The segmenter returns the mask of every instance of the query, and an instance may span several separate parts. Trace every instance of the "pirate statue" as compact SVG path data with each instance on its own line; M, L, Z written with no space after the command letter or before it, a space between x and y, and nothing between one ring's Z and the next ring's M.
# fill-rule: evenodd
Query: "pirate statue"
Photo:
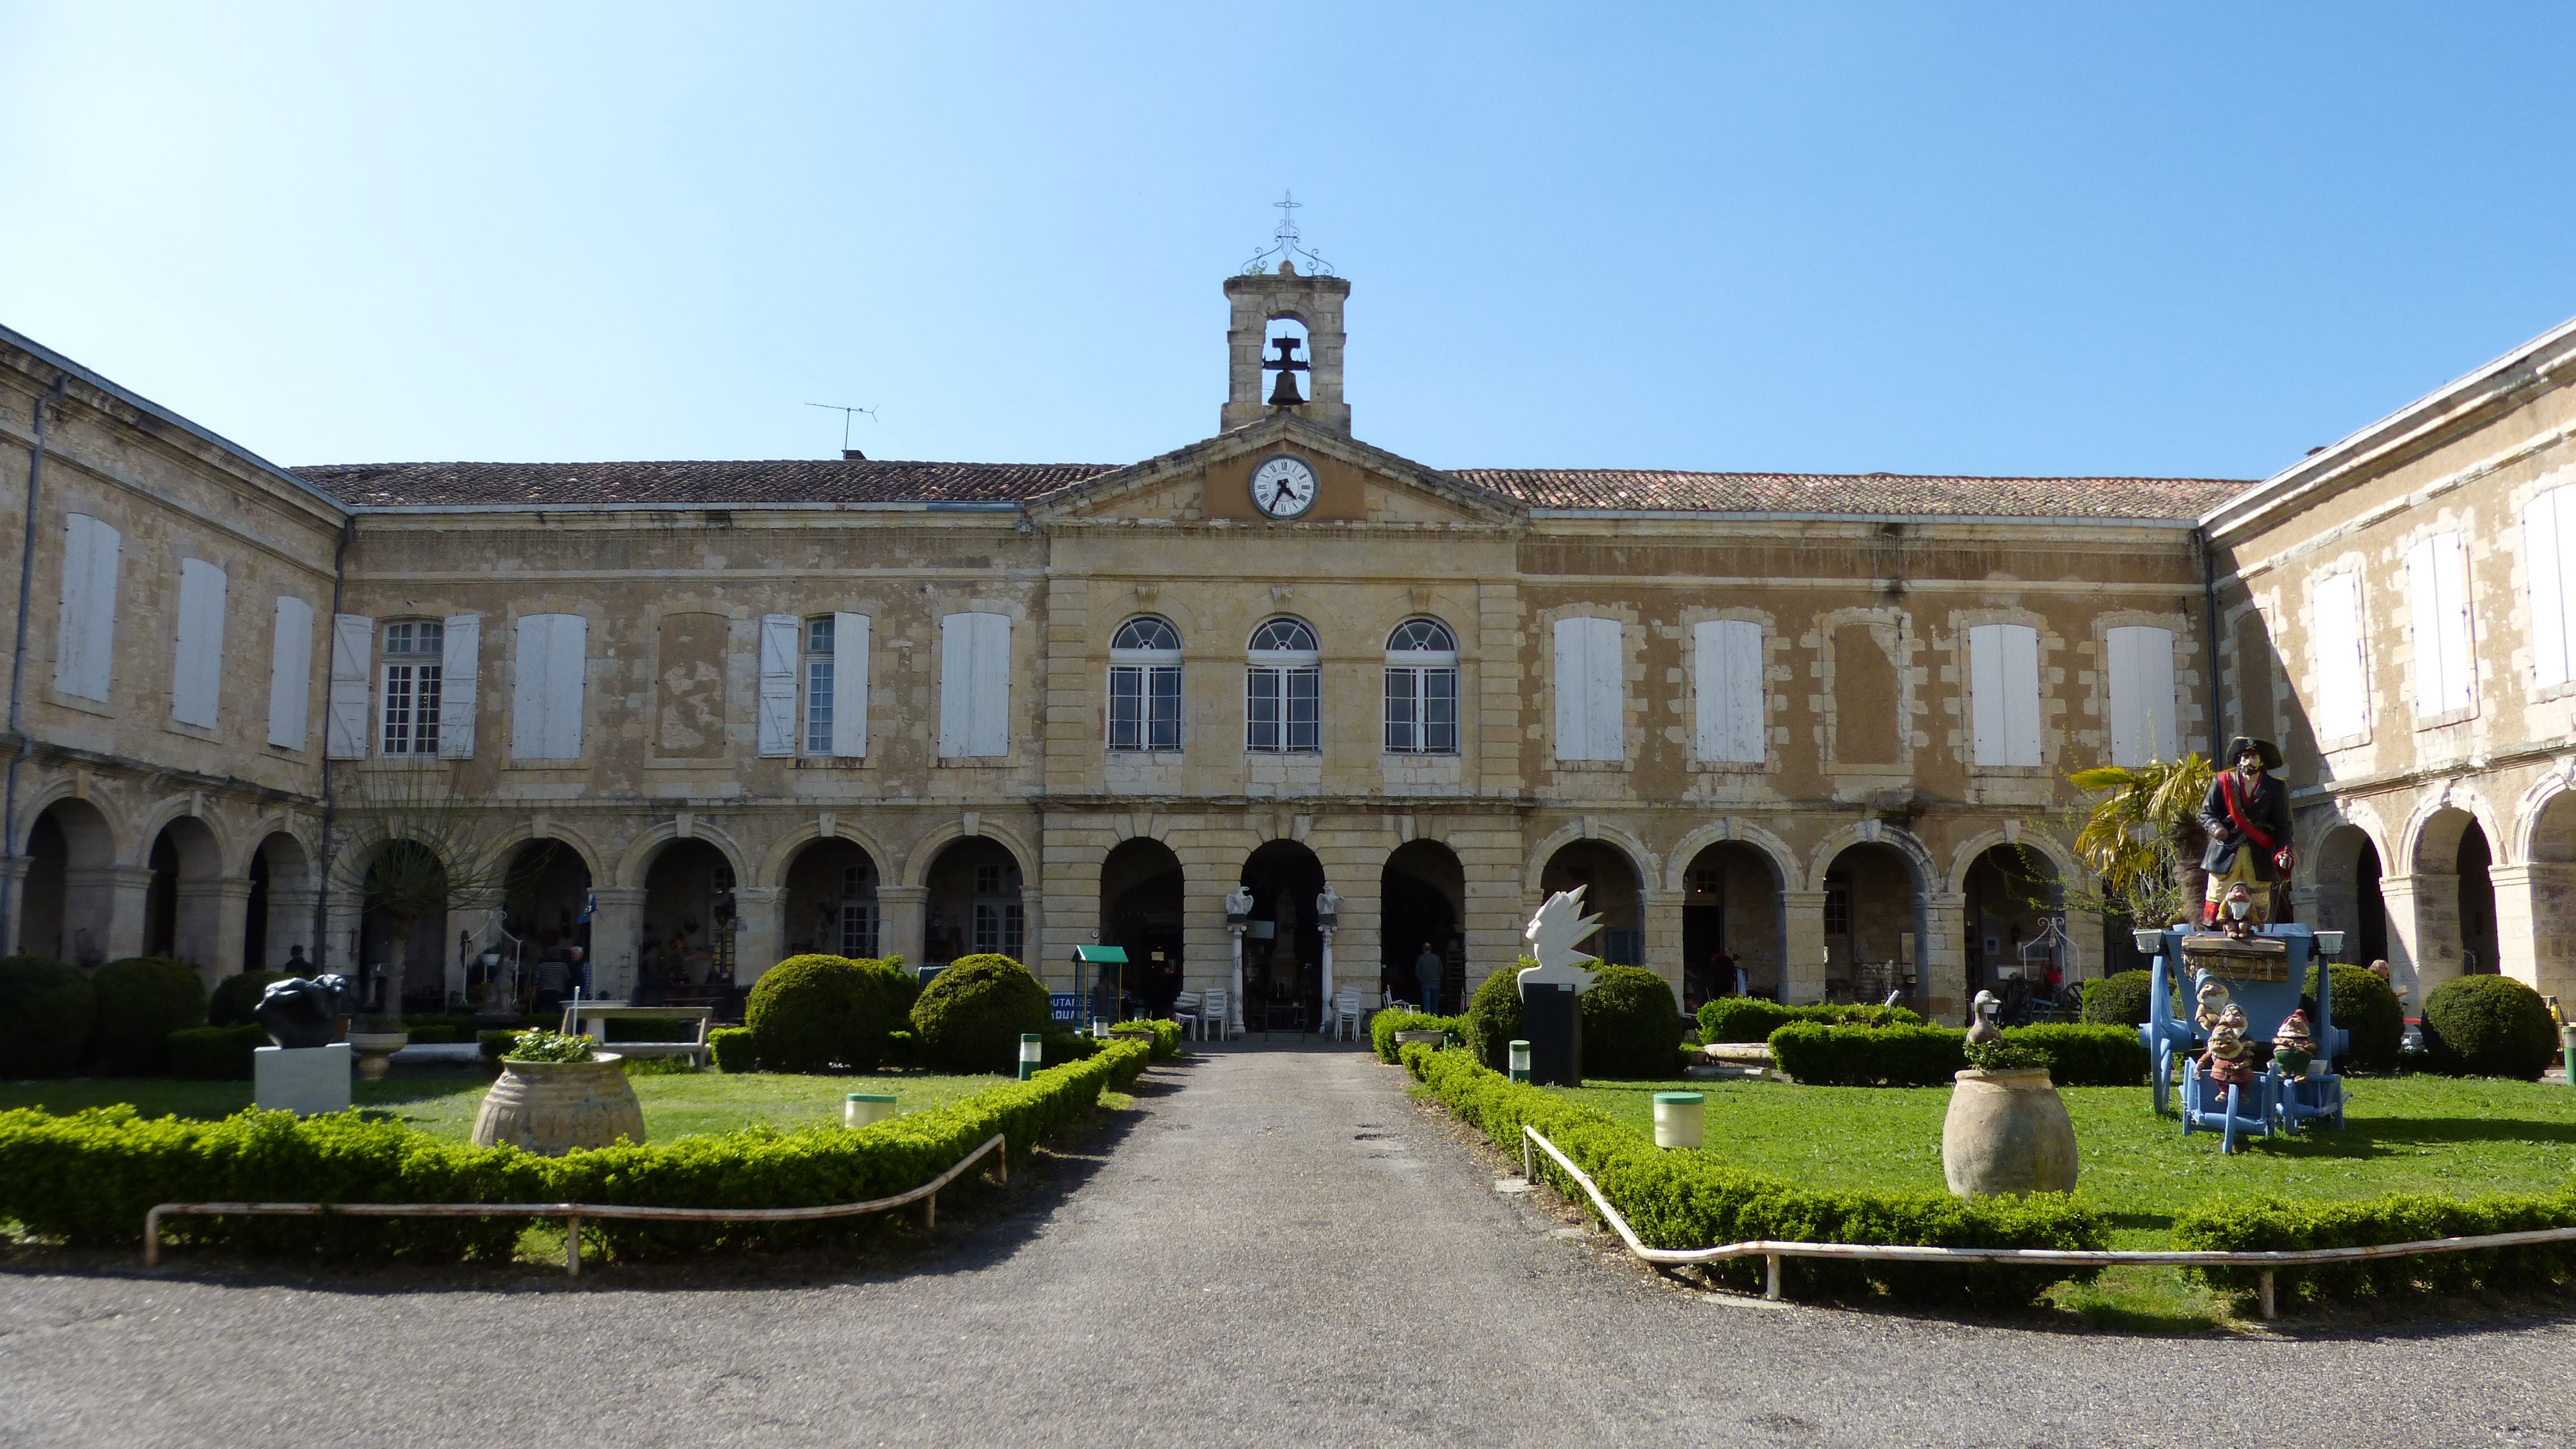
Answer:
M2274 886L2288 879L2294 864L2287 786L2271 772L2281 768L2282 754L2272 741L2241 736L2232 739L2226 755L2227 767L2216 776L2202 803L2198 820L2210 839L2201 864L2207 873L2202 925L2207 929L2221 924L2222 905L2232 886L2246 886L2256 922L2269 924Z

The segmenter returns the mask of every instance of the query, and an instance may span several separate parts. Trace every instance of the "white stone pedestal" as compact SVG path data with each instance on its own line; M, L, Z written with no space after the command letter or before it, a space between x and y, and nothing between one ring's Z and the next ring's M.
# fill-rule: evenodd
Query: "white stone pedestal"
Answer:
M290 1110L302 1115L340 1111L351 1107L352 1051L346 1042L305 1049L287 1049L271 1046L254 1049L255 1104L263 1110Z

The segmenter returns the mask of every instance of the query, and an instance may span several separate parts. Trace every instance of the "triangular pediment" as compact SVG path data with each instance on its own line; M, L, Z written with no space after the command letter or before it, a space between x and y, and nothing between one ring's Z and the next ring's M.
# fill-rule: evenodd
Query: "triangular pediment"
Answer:
M1040 527L1094 524L1241 522L1248 525L1379 525L1395 527L1511 526L1526 522L1526 506L1508 497L1290 414L1280 414L1039 497L1029 504L1029 519ZM1320 481L1315 506L1292 524L1275 524L1252 505L1249 478L1259 464L1283 452L1310 464Z

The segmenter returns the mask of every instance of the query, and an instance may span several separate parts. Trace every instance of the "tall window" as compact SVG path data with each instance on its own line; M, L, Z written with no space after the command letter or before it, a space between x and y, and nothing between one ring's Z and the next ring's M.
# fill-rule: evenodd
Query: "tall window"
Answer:
M2407 553L2407 570L2411 617L2410 632L2416 660L2415 703L2419 719L2471 711L2476 705L2473 644L2474 630L2469 596L2465 538L2459 532L2434 534L2418 541Z
M1180 641L1171 624L1157 616L1143 616L1126 622L1113 637L1111 649L1109 731L1108 747L1114 751L1169 751L1181 748L1181 684Z
M1384 682L1385 714L1385 749L1392 753L1455 754L1458 749L1457 710L1458 679L1456 642L1446 627L1430 619L1414 619L1399 626L1388 641Z
M834 665L835 619L828 615L805 620L803 667L805 687L805 753L812 755L834 754Z
M874 871L872 865L847 866L843 871L840 913L840 942L842 955L854 959L870 959L876 957L878 930Z
M1311 753L1320 752L1320 682L1319 649L1315 636L1303 623L1283 617L1263 624L1254 634L1249 646L1246 682L1246 749L1267 753Z
M437 754L441 707L443 625L437 620L406 620L387 623L383 636L382 750L387 756Z
M998 953L1016 960L1022 957L1024 942L1024 914L1017 866L997 864L976 865L974 877L973 925L973 949L979 953Z

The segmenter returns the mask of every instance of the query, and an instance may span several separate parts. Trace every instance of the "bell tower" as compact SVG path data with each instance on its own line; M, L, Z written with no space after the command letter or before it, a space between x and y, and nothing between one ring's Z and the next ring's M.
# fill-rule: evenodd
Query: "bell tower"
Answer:
M1256 255L1246 269L1223 283L1230 306L1228 398L1221 411L1221 431L1239 428L1283 409L1345 434L1351 432L1350 411L1344 399L1345 306L1351 285L1301 245L1293 220L1294 199L1282 200L1283 219L1273 247ZM1268 336L1271 322L1289 320L1305 328L1305 339ZM1309 264L1301 274L1298 258Z

